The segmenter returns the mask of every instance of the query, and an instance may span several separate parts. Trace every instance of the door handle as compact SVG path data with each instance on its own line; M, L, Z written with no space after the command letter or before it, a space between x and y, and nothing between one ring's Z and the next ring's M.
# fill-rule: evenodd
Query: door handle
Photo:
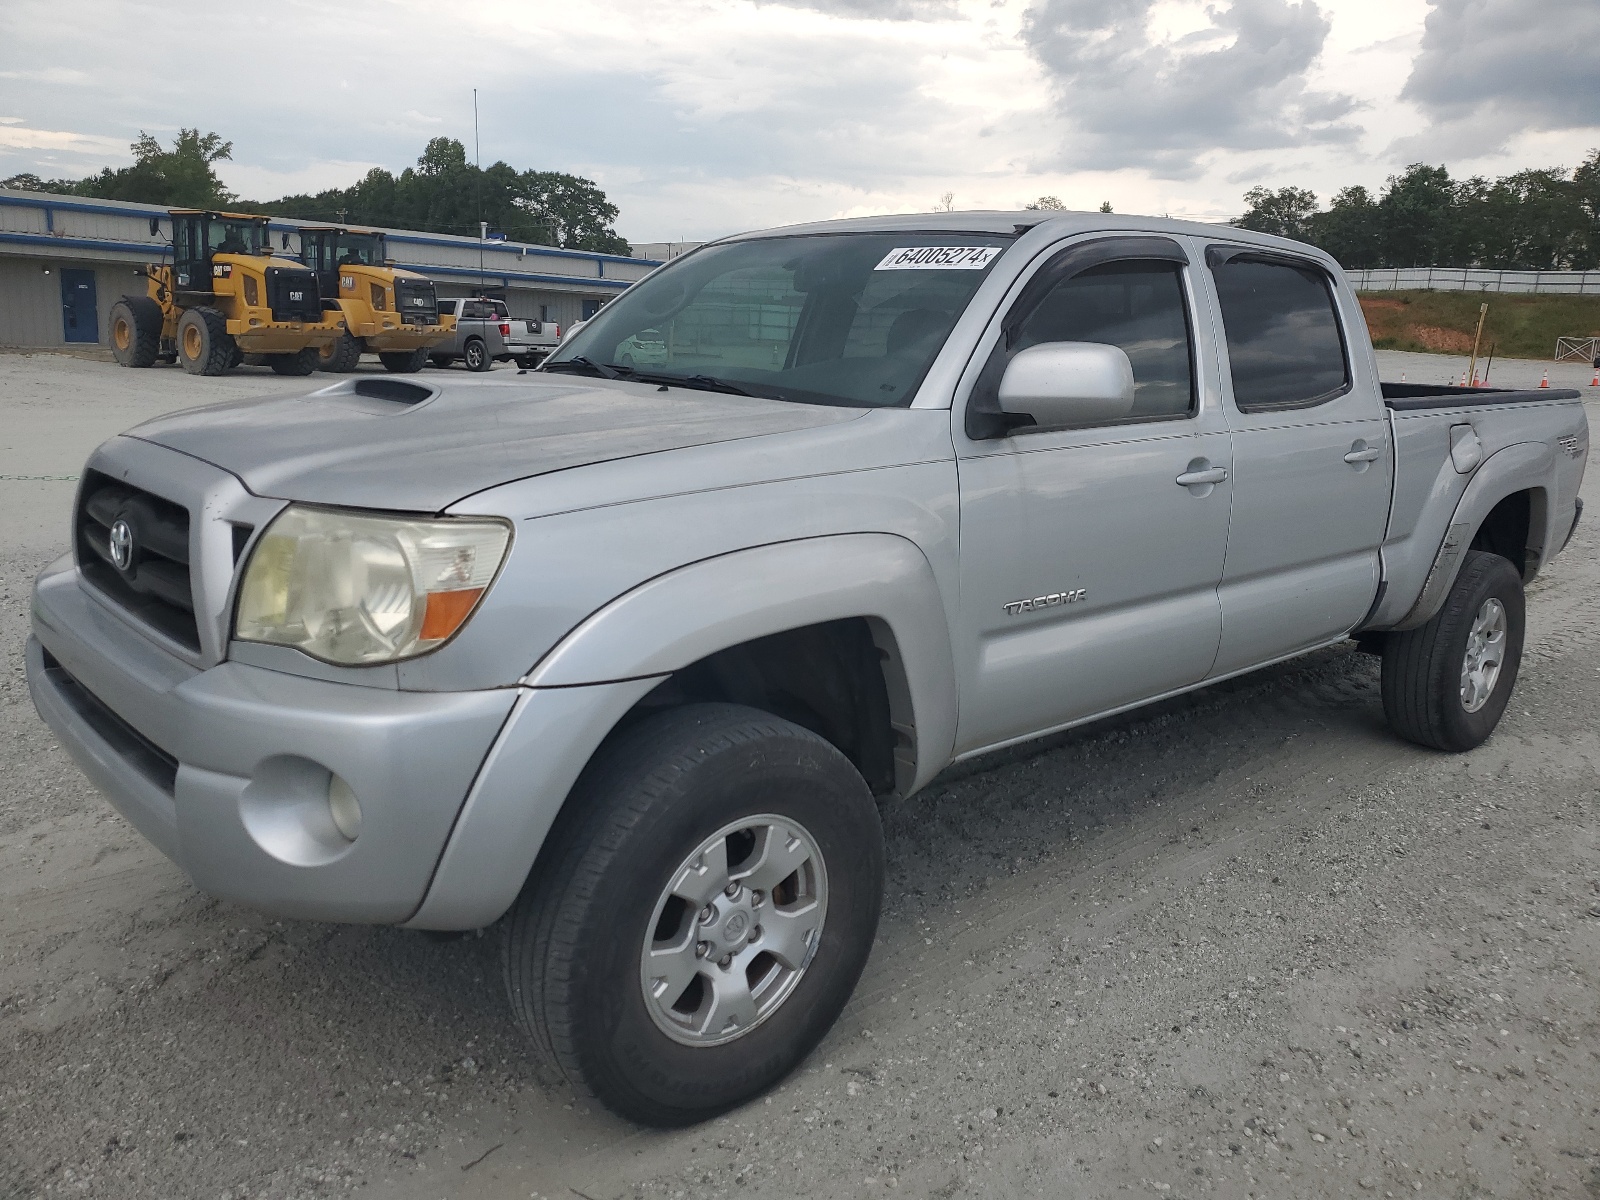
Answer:
M1381 457L1382 451L1381 447L1369 447L1362 449L1353 449L1342 457L1345 462L1351 465L1372 462Z
M1188 487L1219 484L1227 480L1229 474L1225 468L1213 467L1214 468L1187 471L1177 476L1175 482L1180 486Z

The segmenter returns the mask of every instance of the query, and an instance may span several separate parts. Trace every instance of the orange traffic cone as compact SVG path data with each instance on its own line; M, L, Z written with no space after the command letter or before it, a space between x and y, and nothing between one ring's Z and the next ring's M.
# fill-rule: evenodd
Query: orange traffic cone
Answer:
M1597 368L1589 386L1600 388L1600 368Z
M1546 389L1550 387L1548 376L1548 371L1544 371L1541 382L1538 386L1541 389Z

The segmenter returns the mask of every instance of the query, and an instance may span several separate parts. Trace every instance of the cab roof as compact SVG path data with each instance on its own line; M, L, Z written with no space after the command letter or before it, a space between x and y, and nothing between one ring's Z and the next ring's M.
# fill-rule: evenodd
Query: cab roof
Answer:
M248 214L216 210L188 208L174 208L168 210L170 216L201 215L235 220L258 221L269 221L270 217L263 214Z

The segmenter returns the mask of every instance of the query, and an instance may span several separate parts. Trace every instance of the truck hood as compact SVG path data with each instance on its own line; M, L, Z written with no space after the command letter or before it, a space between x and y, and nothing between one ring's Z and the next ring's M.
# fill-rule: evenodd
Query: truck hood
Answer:
M439 512L471 494L499 484L611 460L827 426L859 418L865 412L623 382L519 375L500 381L427 382L435 395L411 405L357 394L355 379L307 395L237 401L179 412L135 427L127 435L188 454L235 474L257 495L307 502L408 511Z

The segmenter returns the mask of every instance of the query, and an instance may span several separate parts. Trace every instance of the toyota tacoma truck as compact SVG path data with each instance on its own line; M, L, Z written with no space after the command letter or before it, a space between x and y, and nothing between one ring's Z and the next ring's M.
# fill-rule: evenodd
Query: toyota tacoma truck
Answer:
M814 1048L844 1007L873 947L885 867L878 801L919 790L950 764L1351 639L1382 658L1382 705L1397 735L1438 751L1468 751L1492 735L1516 683L1524 637L1524 586L1566 545L1578 518L1589 431L1578 393L1382 384L1359 307L1337 264L1321 250L1236 229L1116 214L943 213L824 223L730 237L673 260L617 298L532 373L470 379L355 377L300 397L241 400L155 419L103 444L83 469L67 554L36 579L26 669L37 710L113 804L206 893L285 917L456 932L497 925L510 1006L539 1052L615 1111L648 1125L686 1124L767 1090ZM645 342L662 349L629 367L618 350Z

